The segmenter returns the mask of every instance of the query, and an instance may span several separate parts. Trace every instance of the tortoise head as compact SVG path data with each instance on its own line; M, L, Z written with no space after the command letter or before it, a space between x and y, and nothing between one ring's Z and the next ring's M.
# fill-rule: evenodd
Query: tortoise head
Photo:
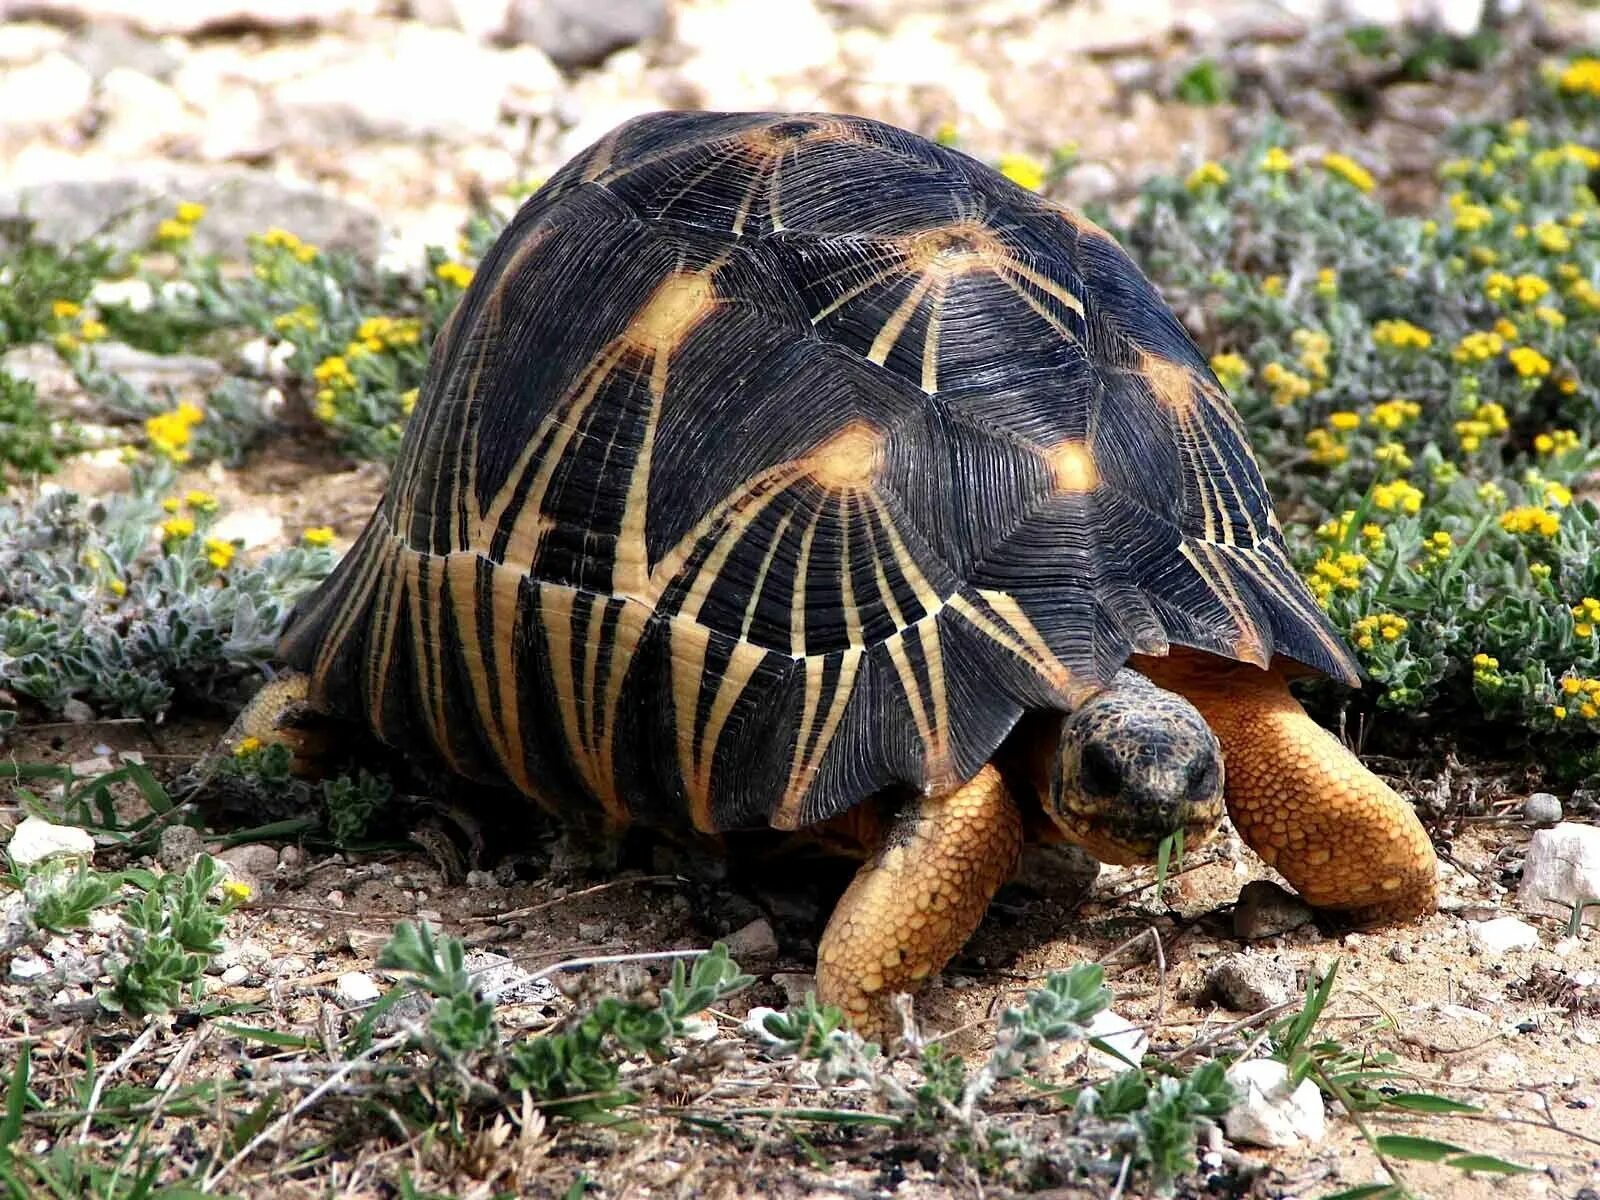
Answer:
M1163 839L1182 830L1186 846L1194 846L1212 834L1222 819L1224 770L1220 744L1198 710L1182 696L1159 688L1131 669L1119 671L1112 684L1086 701L1063 722L1051 773L1047 810L1062 832L1105 863L1124 864L1153 861Z

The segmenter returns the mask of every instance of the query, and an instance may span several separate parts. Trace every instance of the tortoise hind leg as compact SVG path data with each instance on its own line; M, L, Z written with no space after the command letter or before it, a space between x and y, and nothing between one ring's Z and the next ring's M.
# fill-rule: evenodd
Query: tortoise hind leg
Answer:
M1432 843L1409 803L1370 771L1340 741L1310 719L1279 675L1248 666L1211 667L1206 673L1163 667L1164 659L1142 661L1139 668L1163 683L1167 680L1198 707L1223 745L1228 812L1246 843L1284 876L1312 906L1348 912L1362 925L1406 920L1433 910L1436 903L1436 859Z
M861 1036L884 1042L897 1030L891 999L899 991L913 991L948 962L977 928L993 895L1015 870L1023 840L1022 815L995 767L987 764L969 783L949 794L912 800L898 814L837 905L819 946L817 975L819 998L842 1008Z

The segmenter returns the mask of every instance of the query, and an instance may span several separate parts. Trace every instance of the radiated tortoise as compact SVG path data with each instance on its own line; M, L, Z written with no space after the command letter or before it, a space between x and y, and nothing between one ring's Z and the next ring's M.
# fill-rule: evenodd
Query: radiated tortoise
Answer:
M856 831L865 859L819 944L818 989L868 1033L883 1033L893 992L915 989L965 943L1029 837L1074 840L1107 862L1143 860L1176 829L1196 842L1228 811L1246 842L1313 903L1370 922L1411 917L1434 904L1435 855L1411 808L1302 711L1285 684L1297 672L1358 681L1351 655L1295 572L1239 417L1178 320L1109 234L955 151L870 119L829 115L660 113L626 123L570 162L525 204L488 254L438 341L386 495L338 570L292 614L280 647L290 671L262 693L239 727L263 733L287 703L361 723L393 747L427 752L464 777L510 785L548 808L703 832L830 825Z

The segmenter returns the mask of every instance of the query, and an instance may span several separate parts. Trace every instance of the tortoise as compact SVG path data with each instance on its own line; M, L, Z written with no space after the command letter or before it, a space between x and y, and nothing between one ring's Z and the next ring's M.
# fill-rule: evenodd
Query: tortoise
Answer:
M1360 683L1353 657L1294 569L1240 418L1185 329L1110 234L959 152L870 119L827 114L663 112L630 120L570 161L524 204L492 247L433 347L425 383L382 501L337 570L291 613L278 652L289 670L260 693L235 729L273 737L294 707L358 722L394 748L426 752L458 775L513 788L550 810L715 835L749 828L830 830L864 857L819 942L817 989L869 1036L888 1032L892 994L914 990L961 949L1030 839L1078 842L1104 862L1144 861L1176 830L1198 842L1229 812L1243 839L1313 904L1372 923L1409 918L1434 906L1434 849L1410 806L1305 714L1287 686L1299 674Z

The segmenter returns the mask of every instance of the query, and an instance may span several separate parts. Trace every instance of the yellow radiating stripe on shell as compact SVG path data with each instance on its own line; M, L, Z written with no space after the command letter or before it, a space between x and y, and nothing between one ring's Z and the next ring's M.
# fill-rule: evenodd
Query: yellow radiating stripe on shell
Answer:
M520 577L513 571L490 564L489 628L480 627L478 594L480 556L473 552L451 554L445 559L450 598L461 635L460 646L480 720L499 765L508 778L522 793L538 798L527 770L525 750L521 738L519 701L514 670L500 660L501 648L513 645ZM491 672L496 684L491 688Z
M815 778L854 688L865 651L852 647L840 652L840 665L825 713L821 713L827 656L810 656L802 660L805 684L801 718L797 726L791 761L791 770L781 799L769 821L775 829L794 829L800 824L800 807Z

